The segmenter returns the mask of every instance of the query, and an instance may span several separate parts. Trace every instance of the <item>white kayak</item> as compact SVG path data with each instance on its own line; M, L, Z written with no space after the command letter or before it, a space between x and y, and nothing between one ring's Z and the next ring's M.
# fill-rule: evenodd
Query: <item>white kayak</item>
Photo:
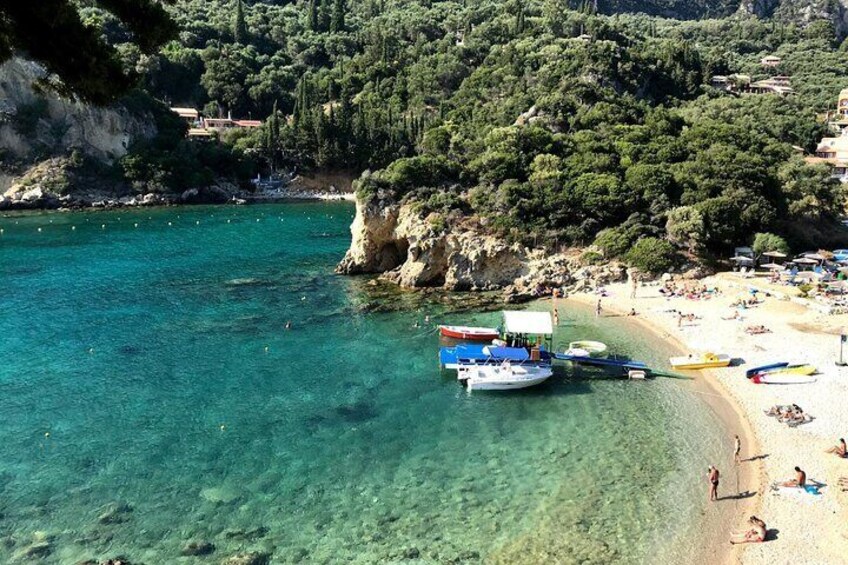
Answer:
M509 390L526 388L540 384L552 376L553 372L551 368L531 365L513 365L508 362L495 365L491 364L483 365L460 365L457 370L459 380L465 382L468 390Z

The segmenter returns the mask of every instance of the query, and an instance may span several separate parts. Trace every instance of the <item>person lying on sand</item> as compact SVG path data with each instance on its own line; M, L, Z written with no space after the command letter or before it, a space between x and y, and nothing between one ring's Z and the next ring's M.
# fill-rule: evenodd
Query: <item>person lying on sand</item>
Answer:
M796 473L796 478L780 483L780 486L787 487L791 487L804 488L806 485L806 473L797 466L794 469Z
M748 521L751 526L749 530L742 532L734 532L731 537L730 542L732 544L753 543L757 543L765 541L766 533L766 524L760 519L755 516L751 516Z
M750 335L756 335L768 333L771 333L771 330L766 327L762 325L757 325L753 326L748 326L744 331Z
M793 405L775 405L768 410L763 412L768 416L784 417L790 413L793 409Z
M846 448L846 442L844 438L840 438L838 444L830 449L826 450L826 453L835 454L840 458L844 458L848 457L848 448Z
M732 315L730 316L723 316L722 319L725 320L741 320L742 318L741 314L740 313L737 309L734 309Z

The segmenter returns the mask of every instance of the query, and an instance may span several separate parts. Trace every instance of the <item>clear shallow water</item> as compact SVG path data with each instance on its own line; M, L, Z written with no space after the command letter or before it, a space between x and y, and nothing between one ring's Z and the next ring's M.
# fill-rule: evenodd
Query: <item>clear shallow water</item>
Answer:
M600 563L679 562L692 549L704 506L703 469L726 455L724 439L710 411L683 381L664 379L641 383L558 378L535 390L508 394L467 393L437 367L438 337L412 325L429 313L434 321L496 323L497 314L443 315L440 305L377 314L360 307L369 301L367 282L331 274L349 242L350 204L299 204L254 207L170 209L0 218L0 285L3 307L0 316L0 560L7 562L37 539L49 539L48 564L121 555L149 563L200 563L204 558L179 556L187 540L208 540L216 546L212 561L249 549L273 552L273 562L368 563L414 560L436 563ZM615 318L600 319L570 305L562 310L558 342L593 337L644 360L661 361L668 353ZM125 510L108 514L119 503Z

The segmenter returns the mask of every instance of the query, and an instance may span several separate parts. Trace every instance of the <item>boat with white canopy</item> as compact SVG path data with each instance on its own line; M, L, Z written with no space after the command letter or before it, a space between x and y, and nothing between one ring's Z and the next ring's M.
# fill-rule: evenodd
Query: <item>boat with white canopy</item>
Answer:
M540 384L552 376L553 372L550 367L527 365L516 365L509 361L504 361L499 364L488 364L478 365L474 364L460 365L458 369L458 378L465 383L469 391L476 390L513 390L526 388Z

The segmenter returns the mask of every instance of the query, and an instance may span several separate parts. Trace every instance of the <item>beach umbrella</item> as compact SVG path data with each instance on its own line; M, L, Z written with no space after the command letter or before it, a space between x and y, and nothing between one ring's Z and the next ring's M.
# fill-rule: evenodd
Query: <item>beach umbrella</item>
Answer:
M774 271L775 270L780 270L784 268L784 265L782 265L774 263L769 263L761 265L762 268Z
M802 257L812 260L816 262L823 261L827 258L826 257L819 253L809 253L811 254L806 254Z
M787 256L786 254L778 251L769 251L762 254L764 256L774 258L786 258Z
M818 261L811 258L805 256L805 257L795 259L791 262L798 264L816 264L819 262Z

